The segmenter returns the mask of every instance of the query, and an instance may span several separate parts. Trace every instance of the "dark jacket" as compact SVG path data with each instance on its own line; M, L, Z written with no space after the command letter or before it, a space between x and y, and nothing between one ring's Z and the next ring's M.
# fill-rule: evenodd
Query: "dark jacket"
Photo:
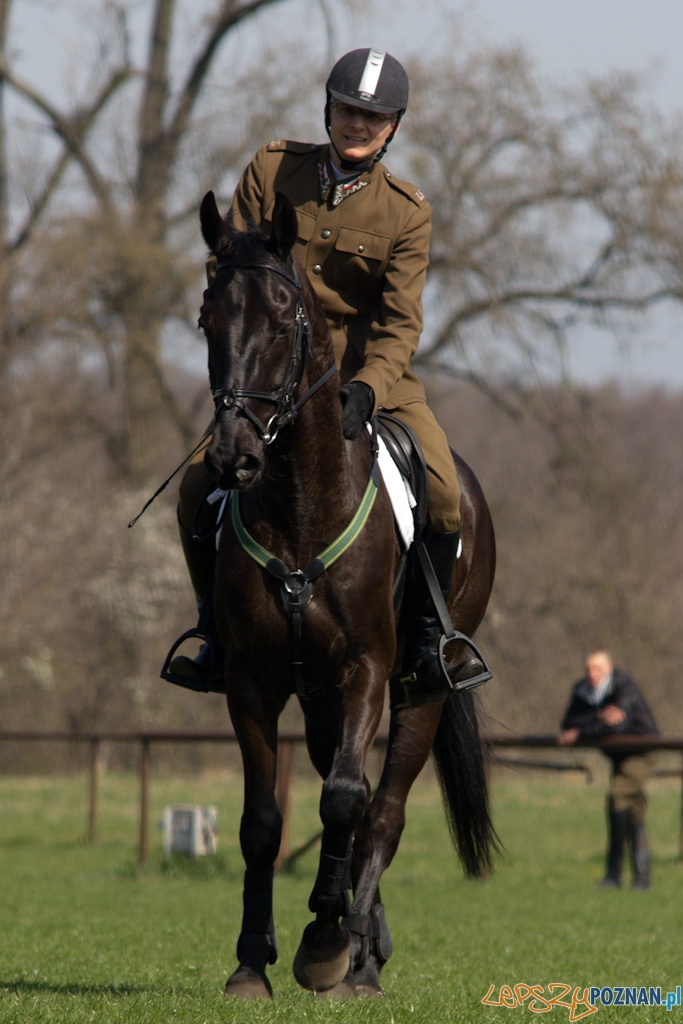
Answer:
M579 728L579 740L587 740L612 735L660 735L652 713L635 683L627 671L614 667L611 686L599 704L592 704L589 699L594 690L586 677L574 685L570 702L562 722L562 729ZM612 726L602 722L598 717L598 710L612 703L625 711L625 719L617 725Z

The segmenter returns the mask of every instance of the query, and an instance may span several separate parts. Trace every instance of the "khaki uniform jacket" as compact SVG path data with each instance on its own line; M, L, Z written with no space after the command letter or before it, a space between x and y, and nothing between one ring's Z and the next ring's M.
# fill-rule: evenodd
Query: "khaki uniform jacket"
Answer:
M293 250L313 286L327 316L342 381L359 380L371 386L375 395L375 408L395 409L412 402L425 402L424 388L409 364L417 348L422 328L422 293L426 275L432 212L423 194L416 187L394 177L382 164L376 163L346 190L329 172L329 145L306 144L281 140L261 148L241 176L230 212L231 223L241 231L255 226L269 228L276 191L285 192L297 211L299 238Z

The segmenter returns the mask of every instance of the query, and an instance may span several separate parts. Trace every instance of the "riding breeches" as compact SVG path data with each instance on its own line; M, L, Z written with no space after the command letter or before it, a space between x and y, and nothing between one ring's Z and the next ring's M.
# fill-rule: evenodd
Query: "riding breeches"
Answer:
M405 422L416 435L421 445L428 472L429 490L428 524L435 533L451 533L459 529L461 521L460 506L460 489L453 461L446 436L427 404L422 401L414 401L397 408L387 410ZM202 499L211 485L211 479L204 465L204 452L210 441L209 437L194 456L183 476L179 490L179 519L187 529L192 530L196 513Z

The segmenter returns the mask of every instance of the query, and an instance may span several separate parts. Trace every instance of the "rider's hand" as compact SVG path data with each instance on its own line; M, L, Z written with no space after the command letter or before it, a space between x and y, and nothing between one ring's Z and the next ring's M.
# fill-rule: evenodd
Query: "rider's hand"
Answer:
M342 423L344 436L348 439L355 439L362 429L365 422L369 420L372 414L374 406L374 391L370 386L360 381L353 381L344 385L340 389L340 396L342 404Z

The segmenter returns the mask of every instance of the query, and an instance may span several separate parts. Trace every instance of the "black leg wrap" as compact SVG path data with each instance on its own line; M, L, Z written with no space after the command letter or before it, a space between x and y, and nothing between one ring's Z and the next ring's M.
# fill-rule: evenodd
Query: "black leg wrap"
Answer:
M272 913L272 891L261 891L243 890L243 915L241 931L237 946L237 956L240 963L249 963L253 956L255 947L267 944L267 963L272 965L277 961L279 952L276 938Z
M346 856L341 858L325 853L321 853L318 872L315 884L309 900L309 909L315 914L318 910L319 898L343 896L344 900L343 914L348 914L350 910L350 898L349 894L353 839L351 839Z
M360 950L354 962L354 969L358 970L365 966L369 953L373 954L380 967L384 965L393 953L393 942L387 922L383 904L375 904L368 915L350 914L343 918L342 923L352 935L358 936L360 943Z

